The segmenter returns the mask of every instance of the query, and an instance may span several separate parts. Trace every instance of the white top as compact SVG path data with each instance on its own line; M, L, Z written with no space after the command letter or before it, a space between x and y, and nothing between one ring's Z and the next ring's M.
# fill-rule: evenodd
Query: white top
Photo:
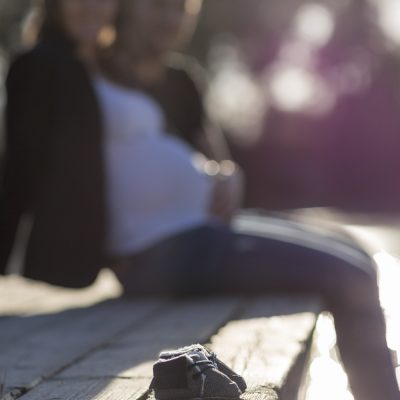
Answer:
M199 154L181 140L164 132L164 115L158 104L145 94L137 90L123 88L98 76L94 81L103 115L105 131L104 146L109 224L108 249L112 255L121 256L143 250L165 237L209 222L211 218L207 212L213 183L211 178L199 170Z

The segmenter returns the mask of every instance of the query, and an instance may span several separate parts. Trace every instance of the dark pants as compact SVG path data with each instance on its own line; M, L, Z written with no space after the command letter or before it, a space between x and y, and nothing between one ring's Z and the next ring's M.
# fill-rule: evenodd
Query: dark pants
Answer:
M215 294L261 294L282 292L316 294L322 298L334 318L339 350L347 372L354 395L357 400L400 400L391 357L386 344L385 322L379 302L375 265L370 257L349 240L336 237L322 231L315 231L300 224L277 218L264 218L247 216L236 220L231 229L220 225L206 226L174 236L139 254L130 259L130 268L117 274L127 294L140 296L167 295L185 296Z

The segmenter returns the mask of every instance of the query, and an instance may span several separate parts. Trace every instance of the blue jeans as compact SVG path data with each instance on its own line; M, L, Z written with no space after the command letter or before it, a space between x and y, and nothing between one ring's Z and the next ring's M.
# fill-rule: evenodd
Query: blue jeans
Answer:
M390 353L387 348L385 322L379 302L376 268L372 259L352 241L321 230L316 231L299 223L273 217L248 216L236 219L231 228L217 224L203 226L167 239L147 250L130 258L130 268L117 274L127 295L140 296L168 295L177 296L194 296L216 294L306 293L319 295L334 318L339 350L348 375L352 390L357 400L400 400L399 394Z

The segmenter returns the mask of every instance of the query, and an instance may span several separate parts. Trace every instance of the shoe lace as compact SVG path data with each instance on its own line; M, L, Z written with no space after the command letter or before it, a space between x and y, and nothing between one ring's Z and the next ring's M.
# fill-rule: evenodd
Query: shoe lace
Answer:
M218 368L217 360L217 356L215 352L209 352L209 360L213 363L216 368Z
M197 379L199 377L207 370L213 368L215 368L215 366L212 360L196 360L192 362L194 363L188 366L188 368L189 370L195 368L195 367L199 367L199 371L192 374L193 379Z

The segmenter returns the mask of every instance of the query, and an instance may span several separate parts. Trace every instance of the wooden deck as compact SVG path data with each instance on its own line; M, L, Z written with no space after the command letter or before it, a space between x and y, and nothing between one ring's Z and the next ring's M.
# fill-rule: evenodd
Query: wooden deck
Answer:
M0 277L0 400L89 400L143 400L152 398L148 388L152 375L152 366L160 350L180 347L197 342L209 345L220 358L244 376L249 388L243 399L269 400L273 399L296 400L306 353L320 307L318 302L312 298L274 297L243 298L239 297L219 297L181 301L161 299L127 300L120 298L119 288L110 273L104 272L93 287L83 290L66 290L16 277Z

